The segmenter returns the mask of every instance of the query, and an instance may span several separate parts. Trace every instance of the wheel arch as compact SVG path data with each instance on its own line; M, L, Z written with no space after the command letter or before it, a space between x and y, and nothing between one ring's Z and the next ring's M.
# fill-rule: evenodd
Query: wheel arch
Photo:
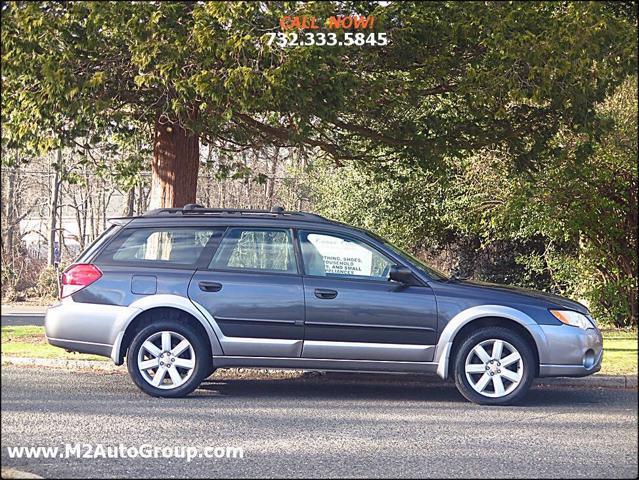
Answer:
M437 374L444 379L449 378L451 365L455 350L466 336L478 328L489 326L501 326L516 331L529 343L535 356L535 375L538 375L540 360L540 351L546 343L545 335L537 323L529 316L519 310L509 307L494 305L472 307L461 312L451 319L443 330L437 345L434 358L437 363Z
M189 300L183 297L172 295L153 295L139 300L130 305L138 311L119 327L116 340L113 346L111 357L116 365L121 365L124 361L125 354L132 340L141 327L149 323L154 313L173 312L179 313L181 318L190 323L208 338L212 355L223 355L220 343L212 324L214 320L209 318Z

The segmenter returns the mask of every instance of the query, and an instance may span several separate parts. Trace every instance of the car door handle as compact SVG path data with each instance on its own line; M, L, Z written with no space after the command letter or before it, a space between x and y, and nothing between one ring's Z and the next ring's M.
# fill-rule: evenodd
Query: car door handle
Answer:
M222 284L217 282L207 281L200 281L198 284L200 289L203 291L208 292L217 292L221 290L222 288Z
M317 298L324 299L331 299L336 298L338 292L334 290L328 289L323 289L317 288L319 289L315 289L314 293Z

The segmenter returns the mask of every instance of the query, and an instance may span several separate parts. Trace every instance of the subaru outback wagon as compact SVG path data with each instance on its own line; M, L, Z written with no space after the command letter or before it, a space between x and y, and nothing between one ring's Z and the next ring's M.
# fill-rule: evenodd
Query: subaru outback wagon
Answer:
M599 371L602 357L602 337L586 307L558 296L504 286L465 282L442 274L370 232L310 214L274 208L270 211L211 209L192 204L180 209L157 209L138 217L112 219L113 225L61 275L61 302L48 309L45 326L48 343L68 350L107 356L118 366L126 361L131 378L142 391L157 397L185 397L219 367L247 367L366 372L436 373L443 379L453 377L461 394L474 403L500 405L522 400L535 377L585 376Z

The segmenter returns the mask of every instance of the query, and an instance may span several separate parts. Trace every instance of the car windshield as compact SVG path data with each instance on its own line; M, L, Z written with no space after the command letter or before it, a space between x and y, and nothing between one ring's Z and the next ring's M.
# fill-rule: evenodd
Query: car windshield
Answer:
M390 250L399 256L404 258L417 269L426 275L436 280L448 280L448 276L439 270L427 265L410 253L398 247L391 244L380 236L367 231L366 233L381 243Z

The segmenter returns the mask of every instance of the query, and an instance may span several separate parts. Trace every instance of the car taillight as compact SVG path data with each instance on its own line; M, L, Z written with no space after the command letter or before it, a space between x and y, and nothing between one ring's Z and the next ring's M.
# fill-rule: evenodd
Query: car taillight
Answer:
M89 264L74 264L69 267L62 273L60 281L61 289L60 294L60 298L64 298L93 283L101 277L102 273L95 265Z

